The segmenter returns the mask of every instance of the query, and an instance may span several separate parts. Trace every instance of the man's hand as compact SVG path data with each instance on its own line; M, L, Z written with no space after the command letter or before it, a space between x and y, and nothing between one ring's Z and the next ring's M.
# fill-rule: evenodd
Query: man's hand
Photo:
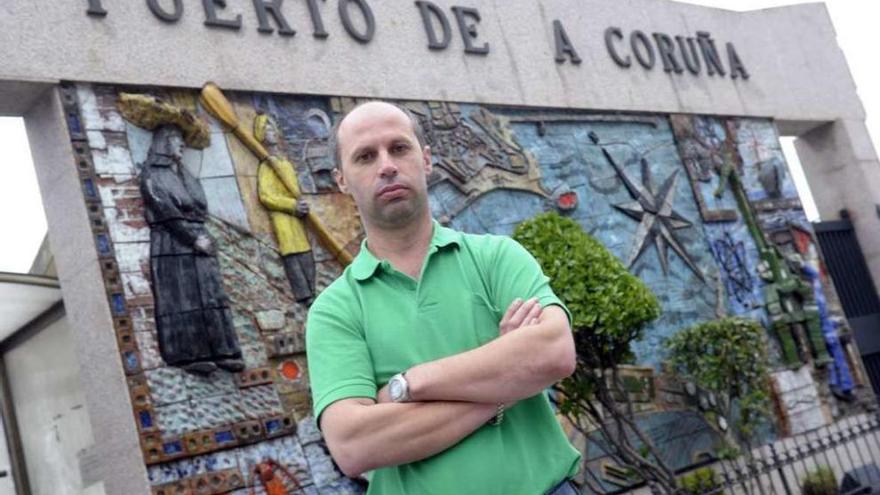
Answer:
M296 208L294 214L297 218L303 218L307 216L310 212L310 208L308 202L302 199L297 202Z
M389 386L387 384L381 388L377 393L376 402L380 404L393 402L390 397Z
M194 248L199 252L209 256L213 255L215 251L214 244L211 239L211 238L206 235L199 235L196 239L194 243Z
M518 297L512 302L503 316L499 324L499 336L503 336L511 331L524 326L538 323L540 317L543 310L535 297L524 301Z

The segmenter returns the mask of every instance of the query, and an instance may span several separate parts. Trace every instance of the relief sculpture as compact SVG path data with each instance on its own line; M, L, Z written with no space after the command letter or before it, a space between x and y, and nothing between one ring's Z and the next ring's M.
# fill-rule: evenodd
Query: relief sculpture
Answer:
M202 131L204 124L188 111L178 110L157 99L133 95L124 95L120 98L124 116L135 124L155 128L151 146L140 177L140 187L144 202L144 214L150 229L150 264L155 305L156 328L160 353L167 364L180 367L194 373L207 374L220 368L238 372L244 368L227 297L223 288L214 240L206 230L207 204L204 191L198 181L182 164L184 145L197 146L208 143L207 133ZM162 118L161 115L180 115L180 119Z
M280 156L278 142L278 130L274 121L267 114L259 114L254 123L254 137L265 146L270 155L260 163L258 170L258 192L261 204L268 210L288 280L296 300L302 302L310 302L315 293L315 263L306 229L305 218L309 212L309 205L304 199L297 199L301 194L296 172L292 163ZM290 184L296 189L290 192L284 183Z

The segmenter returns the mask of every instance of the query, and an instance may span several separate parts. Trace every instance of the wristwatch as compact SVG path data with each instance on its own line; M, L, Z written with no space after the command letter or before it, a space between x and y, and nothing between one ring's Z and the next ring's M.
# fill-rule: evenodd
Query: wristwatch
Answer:
M405 372L399 373L392 376L388 383L390 397L392 401L398 403L407 402L411 400L408 383L405 376Z

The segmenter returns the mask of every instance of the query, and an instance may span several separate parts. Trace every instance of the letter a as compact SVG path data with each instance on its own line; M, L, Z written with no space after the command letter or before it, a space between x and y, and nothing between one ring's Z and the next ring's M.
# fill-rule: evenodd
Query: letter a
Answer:
M570 58L572 64L581 64L581 59L578 55L560 20L554 20L553 22L555 43L555 61L561 64L565 62L566 58L566 53Z

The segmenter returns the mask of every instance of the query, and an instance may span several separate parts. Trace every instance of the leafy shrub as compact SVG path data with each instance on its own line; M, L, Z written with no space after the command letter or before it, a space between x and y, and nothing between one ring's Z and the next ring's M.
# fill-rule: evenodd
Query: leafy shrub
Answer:
M675 475L665 464L631 417L633 413L624 382L619 376L618 365L632 361L631 342L642 337L644 325L659 316L660 308L652 292L600 243L586 233L577 223L551 211L524 222L516 228L513 237L533 254L550 280L551 287L570 310L578 363L575 372L556 386L559 411L585 436L597 426L603 441L626 470L633 473L633 479L651 480L670 490L676 487ZM621 397L630 407L625 411L620 404Z
M656 318L661 312L655 296L639 278L629 273L622 263L598 241L587 234L577 223L554 212L539 215L518 225L512 237L530 251L550 279L550 285L571 312L572 324L578 357L578 367L583 371L611 368L633 359L629 343L642 337L643 324ZM595 389L597 377L592 373L576 373L561 383L560 389L566 397L559 404L564 413L579 400L589 400Z
M714 470L709 467L704 467L695 470L681 477L680 481L684 495L699 495L713 490L718 488L719 484L717 476Z
M802 495L834 495L838 493L836 476L831 468L827 466L820 466L808 474L804 480L802 490Z
M767 388L769 379L766 334L762 325L756 321L742 318L724 318L699 324L679 332L670 338L666 344L670 351L670 363L675 371L694 382L701 388L715 394L718 399L717 411L727 419L731 418L733 404L737 402L738 408L737 432L745 439L752 437L755 428L767 414L768 397Z
M554 212L542 214L520 224L516 229L513 237L535 256L547 276L554 291L566 305L572 314L572 325L580 357L586 366L597 368L609 368L631 360L630 343L642 337L643 325L659 316L659 306L653 294L640 279L629 273L622 263L599 242L587 234L577 223Z

